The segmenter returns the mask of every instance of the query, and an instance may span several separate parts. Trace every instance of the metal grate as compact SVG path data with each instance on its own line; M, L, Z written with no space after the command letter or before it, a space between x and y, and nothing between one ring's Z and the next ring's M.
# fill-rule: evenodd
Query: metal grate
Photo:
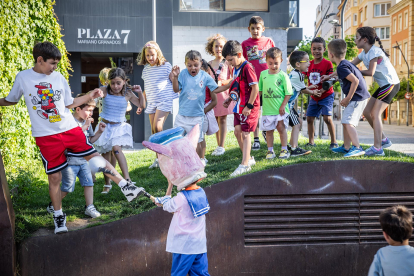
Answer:
M413 213L414 210L414 193L408 194L341 194L319 195L291 195L269 196L245 196L244 211L245 224L244 224L245 246L269 246L319 244L350 244L373 243L384 243L378 217L379 213L387 207L399 204L407 206Z

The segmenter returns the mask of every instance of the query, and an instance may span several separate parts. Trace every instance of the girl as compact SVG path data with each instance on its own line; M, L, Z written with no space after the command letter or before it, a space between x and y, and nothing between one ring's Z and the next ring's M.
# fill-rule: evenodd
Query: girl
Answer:
M215 116L213 108L217 105L217 96L214 92L213 94L207 86L206 88L206 92L204 108L204 119L202 129L199 130L204 132L204 140L198 144L197 148L197 152L204 166L206 166L208 161L205 157L206 147L205 135L211 135L218 132L219 128ZM218 81L217 75L215 75L212 67L202 58L201 70L206 71L209 75L213 75L217 84Z
M145 44L141 51L141 54L138 58L138 64L145 66L142 73L142 78L144 81L144 87L145 89L144 94L148 104L145 113L149 114L149 118L151 126L151 130L152 134L159 132L163 130L163 126L171 110L172 112L173 100L179 96L175 93L174 93L170 76L172 66L164 57L158 44L154 41L150 41ZM155 159L154 163L148 168L154 168L158 167L158 159Z
M222 55L222 49L224 45L227 41L225 37L220 34L216 34L215 36L209 37L205 49L207 53L215 57L216 58L208 63L213 69L213 73L217 76L219 85L225 85L232 81L232 67L225 60ZM227 108L223 106L224 101L229 97L229 90L224 91L224 92L217 94L217 104L214 108L214 112L219 126L219 130L216 134L216 136L218 147L211 154L217 156L224 154L225 151L224 147L225 139L227 132L227 115L233 114L233 111L235 102L233 100Z
M381 119L381 115L390 103L399 90L400 86L400 82L397 74L388 57L389 56L384 50L379 37L378 37L374 28L368 27L359 27L356 32L355 41L358 48L364 50L351 62L356 65L362 61L367 69L361 71L362 75L367 76L373 76L374 79L380 87L376 90L370 99L363 113L374 130L374 145L365 151L365 155L370 156L376 156L374 155L384 156L383 148L391 147L392 143L383 133L383 127ZM375 46L375 41L378 41L380 47Z
M125 122L125 115L129 100L138 107L138 111L145 107L145 104L140 86L136 85L130 87L127 83L127 78L124 71L120 68L112 68L108 74L109 85L99 88L103 91L104 95L102 102L102 111L100 114L100 120L106 123L107 127L94 145L96 149L105 159L109 160L112 151L113 151L124 177L127 181L132 183L129 174L126 159L122 151L122 148L133 148L132 133L132 129L130 125ZM106 194L112 187L107 181L103 191ZM132 92L133 91L138 93L138 97Z

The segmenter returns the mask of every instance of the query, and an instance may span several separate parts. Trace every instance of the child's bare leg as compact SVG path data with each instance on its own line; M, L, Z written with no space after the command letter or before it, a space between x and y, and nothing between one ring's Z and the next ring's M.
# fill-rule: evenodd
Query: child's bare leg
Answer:
M227 116L219 116L221 117L216 117L218 122L219 130L216 134L218 147L219 146L224 148L225 139L227 132Z
M67 196L68 192L61 191L61 198L62 200Z
M358 136L356 129L353 125L349 124L344 124L344 131L346 128L347 133L349 138L352 143L352 145L358 148L360 147Z
M323 116L324 122L327 124L331 139L331 143L334 144L334 143L336 144L335 129L334 123L332 119L332 116L324 115Z
M376 99L372 97L371 97L368 102L363 112L364 117L366 118L372 128L374 129L374 121L372 116L373 114L371 113L374 108L376 101L380 101ZM383 131L381 134L381 139L387 138L386 137ZM375 129L374 131L374 143L375 141ZM385 111L385 108L389 105L386 105L384 109ZM382 115L382 112L381 113Z
M271 131L266 131L266 137L267 147L269 148L273 148L274 144L274 130L269 130Z
M163 131L163 127L165 122L166 121L169 114L169 112L162 111L160 110L156 110L156 112L154 115L153 121L152 125L154 126L153 129L154 132L152 133L157 133Z
M241 125L236 125L235 127L234 134L238 142L240 148L243 152L243 140L241 128ZM249 137L250 139L250 136Z
M371 111L371 117L373 121L374 137L374 147L378 149L382 148L382 143L381 138L385 138L383 132L383 126L381 118L381 115L384 111L387 108L388 104L379 100L376 100L374 105Z
M203 141L197 144L197 153L202 160L205 156L206 148L206 142L204 139Z
M250 132L246 132L242 131L241 133L242 145L243 158L242 159L242 165L248 165L249 159L250 161L251 141ZM241 127L240 125L240 129L241 131ZM240 146L240 143L239 144Z
M113 149L113 151L123 174L124 178L128 180L131 180L129 175L127 162L125 156L122 151L122 148L119 146L114 146Z
M287 140L288 140L287 136L287 132L285 126L284 121L278 121L277 126L277 130L280 136L281 143L282 149L287 149Z
M348 129L347 129L345 124L343 124L343 128L344 144L344 148L347 150L349 150L351 146L351 141L348 131Z
M298 139L300 131L300 124L293 126L292 129L291 134L290 145L294 148L298 147Z
M112 157L113 157L112 152L111 150L110 152L104 153L102 155L103 159L104 157L114 168ZM104 175L105 185L108 186L110 186L111 185L110 180L111 180L105 173ZM103 187L103 192L107 192L111 189L108 187Z
M315 117L313 117L307 116L307 124L308 130L309 142L310 144L314 144L314 123Z
M84 189L84 194L85 198L86 206L88 206L92 204L93 204L93 186L85 186Z
M49 189L49 193L52 203L53 207L55 211L63 209L62 208L62 198L61 194L60 185L62 179L62 175L60 171L55 173L48 175Z

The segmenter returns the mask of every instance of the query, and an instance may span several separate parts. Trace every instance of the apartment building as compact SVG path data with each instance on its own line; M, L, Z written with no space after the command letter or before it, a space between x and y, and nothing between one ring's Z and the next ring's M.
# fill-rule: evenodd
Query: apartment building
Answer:
M327 40L332 37L335 38L340 38L340 27L335 26L328 22L333 19L339 20L337 19L340 18L336 15L337 9L341 2L340 0L321 0L321 4L317 6L316 13L316 19L314 24L315 26L315 31L318 30L317 36L319 36ZM336 13L328 18L322 19L327 15L331 14Z

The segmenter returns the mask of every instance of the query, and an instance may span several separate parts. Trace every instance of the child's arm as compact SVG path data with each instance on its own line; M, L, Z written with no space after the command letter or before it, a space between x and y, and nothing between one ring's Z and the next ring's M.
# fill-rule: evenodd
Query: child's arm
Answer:
M210 104L206 107L204 109L204 114L205 114L215 107L217 104L217 98L216 94L210 91L211 100Z
M88 129L92 122L93 124L94 120L91 116L89 119L88 117L85 121L85 124L80 128L82 128L82 132L83 131L89 130Z
M134 85L131 90L133 91L133 92L129 92L127 96L128 96L130 102L132 103L139 108L143 108L141 101L141 100L143 97L141 87L138 85ZM133 93L134 92L136 92L138 95L138 97ZM145 106L145 103L144 104Z
M231 84L231 82L230 82L225 85L217 87L214 91L211 92L214 92L215 94L223 92L229 89Z
M173 91L176 93L180 92L179 86L178 77L180 73L180 68L178 66L174 66L170 74L170 78L172 77Z
M344 99L341 100L340 105L346 107L347 107L353 96L357 88L359 83L359 79L352 73L351 73L345 78L352 83L351 84L349 91L347 95Z
M19 102L10 102L5 99L6 98L1 98L0 101L0 106L8 106L15 105Z
M313 90L315 89L319 86L315 85L311 85L300 91L301 93L306 94L313 95L319 97L321 96L321 92L320 94L319 90Z
M100 122L98 126L98 132L97 130L94 136L90 136L90 138L89 139L91 143L95 143L99 138L105 129L106 128L106 124L104 122Z
M79 106L87 102L96 98L103 97L103 91L97 88L95 89L82 97L74 98L74 99L72 104L67 106L66 107L66 108L71 109Z
M375 72L378 60L378 57L376 57L371 60L370 61L369 68L366 70L362 70L360 71L363 76L373 76Z
M361 61L363 60L361 60L357 57L355 58L353 58L355 59L350 62L353 63L356 67Z
M248 103L253 105L257 96L258 96L259 90L257 82L256 84L251 85L252 90L251 93ZM246 105L241 113L245 116L249 116L251 112L251 108L250 110Z

